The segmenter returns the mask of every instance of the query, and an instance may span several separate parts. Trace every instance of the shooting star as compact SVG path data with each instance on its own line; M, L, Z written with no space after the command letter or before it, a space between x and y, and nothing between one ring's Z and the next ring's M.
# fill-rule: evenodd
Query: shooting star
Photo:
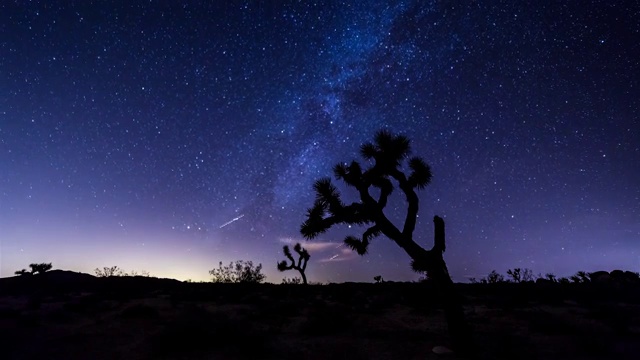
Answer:
M337 254L333 256L326 261L330 261L335 259L340 256Z
M244 217L244 214L242 214L225 223L218 227L220 228L220 229L236 221L237 221L243 217Z

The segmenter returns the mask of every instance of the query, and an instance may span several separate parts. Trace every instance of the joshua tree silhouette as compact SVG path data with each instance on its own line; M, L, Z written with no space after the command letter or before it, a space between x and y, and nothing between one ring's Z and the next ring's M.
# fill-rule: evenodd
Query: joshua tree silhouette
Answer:
M34 274L42 274L52 269L52 263L33 263L28 266L31 268L31 273Z
M284 255L292 262L288 265L286 260L277 263L277 267L279 271L286 271L292 269L298 270L300 272L303 282L303 284L307 285L307 280L305 272L310 255L306 249L302 248L299 242L294 247L294 251L298 253L299 257L297 265L290 251L288 246L286 244L283 248Z
M376 133L373 143L365 143L360 148L360 154L365 160L373 161L373 165L365 170L356 160L349 164L343 163L334 166L334 176L359 192L359 200L348 205L342 202L340 193L332 183L330 178L323 178L316 181L314 187L316 198L314 205L307 211L307 219L301 226L301 234L308 239L313 239L338 224L361 225L368 226L361 238L347 236L343 243L361 255L366 254L371 240L381 234L392 240L406 252L412 260L411 265L414 270L427 273L428 278L432 279L441 297L453 347L458 353L467 353L471 351L471 333L465 319L460 297L455 291L443 257L445 249L445 233L444 220L438 216L434 216L435 234L434 244L431 250L426 250L415 242L413 238L419 206L419 199L415 189L423 189L431 182L432 174L429 165L419 157L408 158L408 166L411 171L408 177L400 168L401 164L411 154L410 142L407 137L383 130ZM396 183L404 195L408 204L406 215L402 230L395 226L386 216L383 211ZM378 195L377 199L369 192L372 187L377 189Z

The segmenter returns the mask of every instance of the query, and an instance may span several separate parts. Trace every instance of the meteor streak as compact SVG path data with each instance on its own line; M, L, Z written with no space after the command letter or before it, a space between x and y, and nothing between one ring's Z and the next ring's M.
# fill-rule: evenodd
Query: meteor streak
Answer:
M244 214L242 214L225 223L218 227L221 228L222 228L244 217Z

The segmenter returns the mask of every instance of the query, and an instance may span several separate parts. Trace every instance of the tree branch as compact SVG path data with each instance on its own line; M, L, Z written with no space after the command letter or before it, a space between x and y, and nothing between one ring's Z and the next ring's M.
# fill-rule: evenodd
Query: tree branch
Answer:
M398 182L401 189L405 195L406 199L408 203L407 213L402 233L403 235L411 238L415 229L417 215L419 208L419 201L418 197L416 193L404 174L396 168L391 174Z

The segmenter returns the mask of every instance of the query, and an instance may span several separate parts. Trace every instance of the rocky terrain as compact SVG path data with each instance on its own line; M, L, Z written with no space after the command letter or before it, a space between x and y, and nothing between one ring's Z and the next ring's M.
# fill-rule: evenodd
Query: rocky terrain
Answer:
M428 283L350 283L306 286L295 285L185 283L174 280L139 277L97 278L91 275L62 271L52 271L44 274L0 279L0 344L2 359L372 359L456 359L456 354L435 354L449 345L446 324L433 289ZM465 311L473 328L477 359L637 359L640 352L640 285L633 282L603 280L599 282L581 284L537 283L457 284L466 301Z

